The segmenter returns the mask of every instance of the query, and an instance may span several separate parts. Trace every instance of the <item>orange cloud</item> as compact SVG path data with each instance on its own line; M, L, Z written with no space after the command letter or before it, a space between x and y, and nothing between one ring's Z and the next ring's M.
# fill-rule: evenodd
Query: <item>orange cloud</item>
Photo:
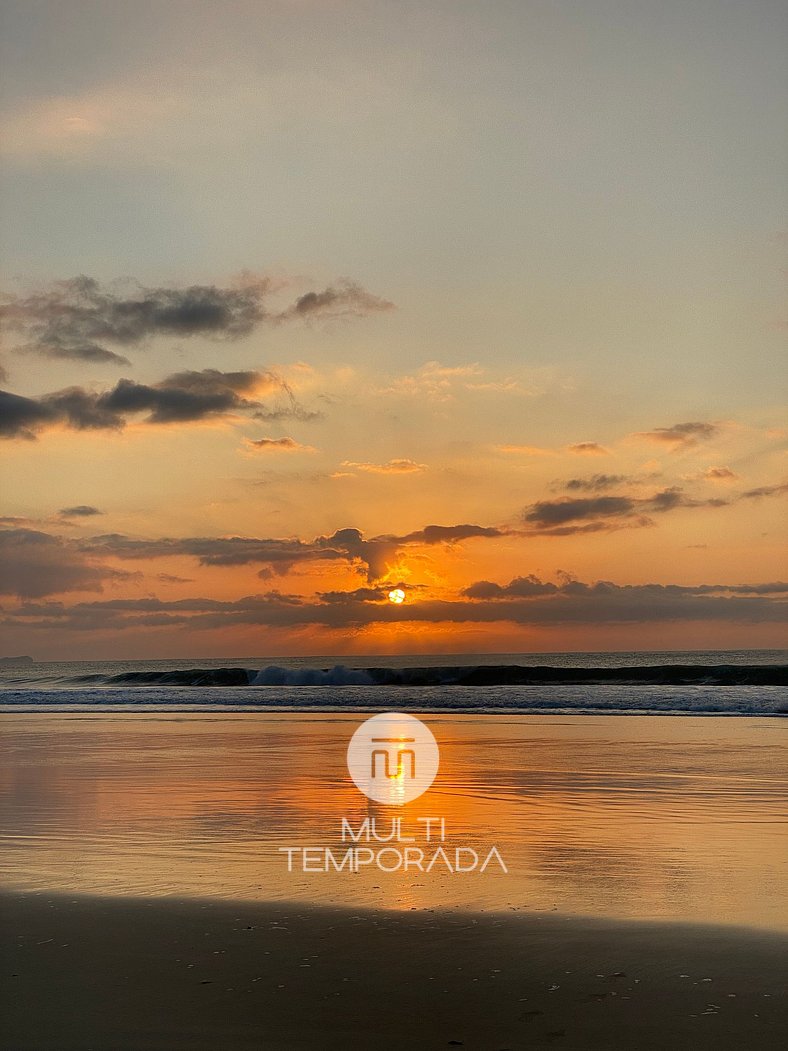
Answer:
M709 465L703 473L704 479L712 481L730 481L738 477L735 472L726 466L715 467Z
M422 473L428 469L427 465L418 463L410 459L391 459L387 463L379 464L364 462L343 461L341 466L369 473L382 474L405 474ZM341 474L333 477L341 476Z
M252 448L259 451L278 452L291 452L312 453L316 451L314 447L301 443L290 437L283 437L279 438L264 438L256 440L247 439L247 445Z

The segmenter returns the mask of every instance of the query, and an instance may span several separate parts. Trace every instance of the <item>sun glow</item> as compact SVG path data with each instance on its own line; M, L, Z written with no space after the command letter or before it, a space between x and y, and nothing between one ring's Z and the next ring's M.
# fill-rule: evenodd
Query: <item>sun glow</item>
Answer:
M405 592L401 588L397 588L390 591L388 595L390 602L397 604L402 604L405 600Z

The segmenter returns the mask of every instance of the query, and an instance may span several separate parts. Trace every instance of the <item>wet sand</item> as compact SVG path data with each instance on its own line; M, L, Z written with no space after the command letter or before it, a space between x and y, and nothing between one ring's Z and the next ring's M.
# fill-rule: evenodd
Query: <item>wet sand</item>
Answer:
M2 1047L8 1051L204 1051L373 1048L415 1051L455 1047L488 1051L549 1047L571 1051L631 1051L700 1049L760 1051L787 1046L788 1024L785 991L788 978L788 936L741 928L605 921L546 913L513 914L421 910L410 912L342 910L293 904L56 896L42 893L2 896Z
M3 715L3 763L0 769L0 833L7 890L98 896L283 901L358 909L460 908L467 911L546 910L608 918L739 925L780 931L788 928L784 889L787 883L785 724L779 720L615 716L549 717L433 716L428 721L441 746L441 767L435 783L420 799L395 809L370 803L357 789L346 770L346 747L359 722L357 714L104 713L54 714ZM482 874L450 875L439 865L428 876L415 871L386 873L371 865L358 875L290 872L281 848L308 845L343 850L342 819L356 827L374 817L384 831L394 816L424 845L418 822L427 817L445 818L447 848L476 847L484 856L494 844L506 860L508 875L493 866Z

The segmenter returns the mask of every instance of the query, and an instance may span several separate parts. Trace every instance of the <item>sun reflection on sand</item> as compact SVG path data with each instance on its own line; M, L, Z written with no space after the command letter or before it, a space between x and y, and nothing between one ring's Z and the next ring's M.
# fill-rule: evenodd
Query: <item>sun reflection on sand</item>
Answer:
M2 811L9 886L107 893L206 895L264 899L292 898L403 909L455 905L479 908L522 908L781 925L785 915L776 889L785 881L779 848L785 789L774 754L773 723L755 720L588 717L584 718L435 716L428 720L441 745L440 775L424 796L402 805L404 774L389 779L390 805L375 804L356 789L345 768L345 750L358 718L340 715L239 715L141 719L133 715L72 715L65 717L7 715ZM374 816L382 829L398 816L407 831L422 817L443 817L452 845L498 844L511 871L454 876L439 872L288 874L277 853L280 846L308 843L342 847L341 819L357 825Z

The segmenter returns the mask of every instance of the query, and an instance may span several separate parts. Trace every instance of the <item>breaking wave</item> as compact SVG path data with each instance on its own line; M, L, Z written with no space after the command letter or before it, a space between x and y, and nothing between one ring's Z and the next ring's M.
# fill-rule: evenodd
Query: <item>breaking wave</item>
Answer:
M575 667L499 665L425 667L384 667L354 668L338 665L329 668L268 666L262 669L232 668L201 668L147 671L131 671L110 675L97 674L73 676L61 681L63 685L76 686L289 687L350 687L354 686L411 687L457 686L466 687L589 685L617 685L788 686L788 665L729 664L721 665L672 664L666 665L611 667Z

